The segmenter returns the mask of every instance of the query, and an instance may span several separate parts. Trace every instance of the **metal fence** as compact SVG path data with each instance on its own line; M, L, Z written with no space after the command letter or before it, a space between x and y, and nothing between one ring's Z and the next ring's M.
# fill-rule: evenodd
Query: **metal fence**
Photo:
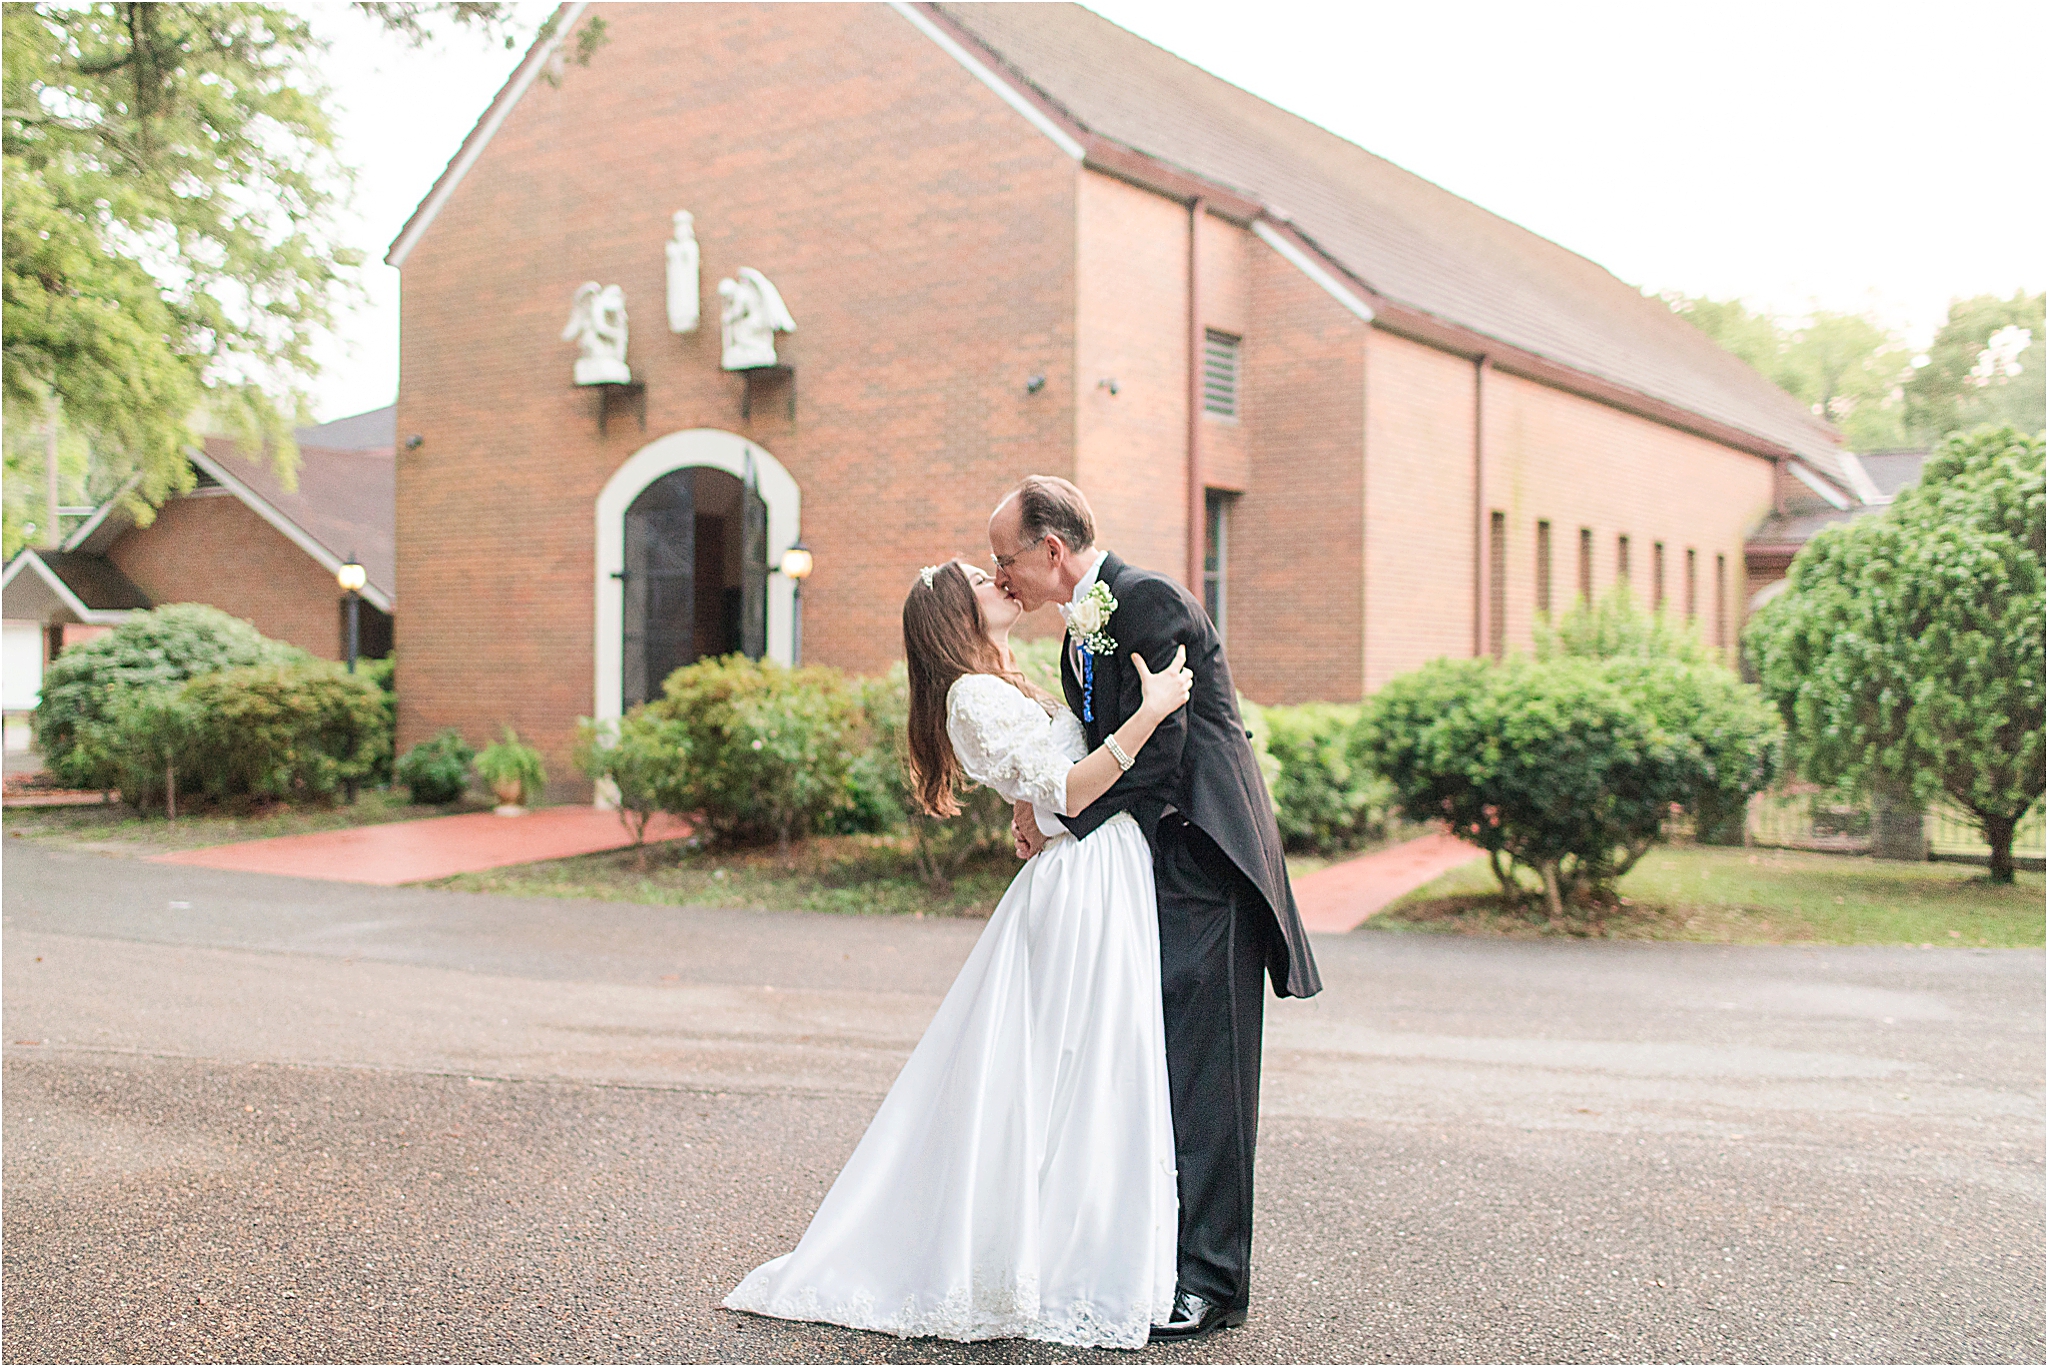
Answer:
M1944 805L1930 810L1925 816L1925 830L1931 857L1988 858L1989 850L1975 826L1958 810ZM2015 861L2032 860L2037 869L2048 854L2048 827L2041 802L2036 802L2016 828L2013 844Z
M1868 853L1872 846L1874 819L1869 803L1844 803L1827 791L1805 784L1795 784L1755 796L1749 805L1746 830L1749 843L1764 846L1848 853ZM1959 810L1944 803L1928 809L1922 818L1929 859L1987 862L1990 852L1973 823ZM2019 866L2041 869L2048 858L2048 824L2038 801L2021 821L2015 833L2013 854Z

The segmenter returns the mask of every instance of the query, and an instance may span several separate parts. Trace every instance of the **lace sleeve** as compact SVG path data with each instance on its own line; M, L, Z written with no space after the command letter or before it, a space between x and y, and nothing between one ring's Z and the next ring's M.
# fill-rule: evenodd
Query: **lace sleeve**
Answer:
M1047 812L1066 814L1067 775L1074 762L1058 747L1051 722L1041 707L1006 681L991 675L967 675L954 682L948 696L948 735L961 766L969 778L991 788L1010 801L1027 800Z

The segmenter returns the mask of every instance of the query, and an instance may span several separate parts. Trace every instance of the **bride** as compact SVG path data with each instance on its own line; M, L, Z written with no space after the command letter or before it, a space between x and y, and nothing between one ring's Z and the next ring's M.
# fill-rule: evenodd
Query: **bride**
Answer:
M1119 813L1082 841L1071 838L1054 815L1077 812L1108 790L1162 721L1187 701L1192 678L1181 654L1156 676L1136 657L1144 701L1135 716L1091 754L1075 717L1019 673L1007 637L1022 608L978 568L958 560L922 570L904 605L912 778L920 805L936 817L958 814L954 793L964 779L1033 805L1048 844L1024 865L796 1249L752 1271L723 1302L732 1309L911 1336L969 1340L1021 1337L1084 1347L1143 1347L1153 1322L1169 1319L1176 1282L1177 1193L1161 1002L1159 949L1151 854L1133 817Z

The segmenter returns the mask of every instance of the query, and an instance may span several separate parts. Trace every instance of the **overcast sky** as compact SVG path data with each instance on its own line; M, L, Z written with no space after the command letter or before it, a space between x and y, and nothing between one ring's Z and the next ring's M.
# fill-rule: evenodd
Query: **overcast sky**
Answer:
M1587 257L1639 287L1745 298L1781 314L1820 308L1871 313L1923 345L1957 296L2044 289L2048 214L2034 82L2048 29L2048 4L1982 0L1967 6L1729 0L1710 6L1604 2L1384 4L1366 0L1097 0L1096 11L1180 56ZM416 54L337 5L320 7L344 156L359 168L354 237L376 262L364 272L369 301L342 320L315 391L323 421L391 402L397 384L397 273L380 264L384 251L519 58L467 36ZM526 3L527 33L553 6Z

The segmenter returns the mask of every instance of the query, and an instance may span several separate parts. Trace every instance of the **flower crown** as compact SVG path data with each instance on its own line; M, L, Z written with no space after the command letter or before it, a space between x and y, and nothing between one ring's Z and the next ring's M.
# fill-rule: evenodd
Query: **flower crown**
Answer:
M928 565L921 568L919 572L924 587L928 589L932 588L935 575L943 567L939 565Z

